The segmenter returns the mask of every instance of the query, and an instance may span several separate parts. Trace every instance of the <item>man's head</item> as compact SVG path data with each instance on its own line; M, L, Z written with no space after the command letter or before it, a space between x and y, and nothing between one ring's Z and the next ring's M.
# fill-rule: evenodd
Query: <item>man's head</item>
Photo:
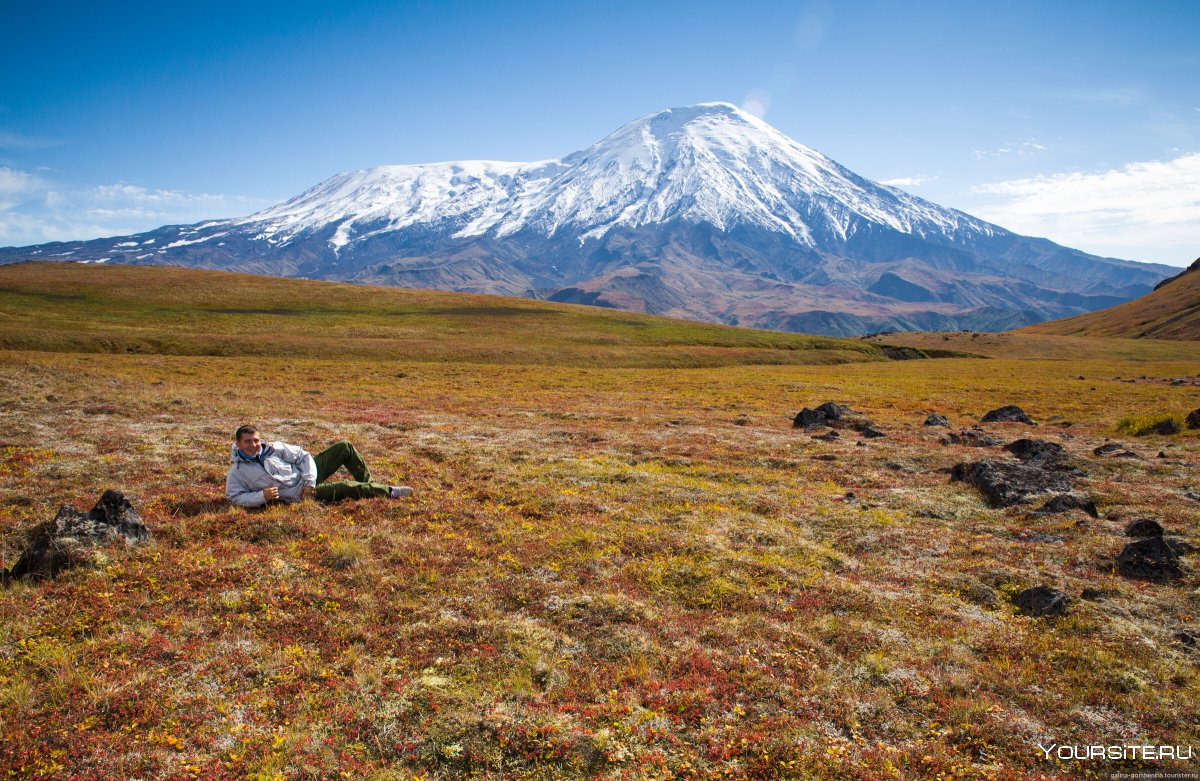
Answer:
M261 448L262 442L259 432L256 426L250 425L243 425L236 430L235 435L235 441L239 450L248 456L254 456L258 454Z

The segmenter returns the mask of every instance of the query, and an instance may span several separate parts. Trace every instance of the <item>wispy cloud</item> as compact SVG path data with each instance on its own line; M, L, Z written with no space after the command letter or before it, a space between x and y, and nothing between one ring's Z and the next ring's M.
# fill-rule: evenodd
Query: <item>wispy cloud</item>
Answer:
M882 180L880 183L885 185L897 187L918 187L929 182L937 180L937 176L908 176Z
M1046 150L1045 146L1035 141L1025 141L1007 143L997 149L987 150L976 150L973 154L975 159L979 160L991 157L1022 156L1030 156Z
M976 193L998 199L974 210L982 217L1027 235L1045 236L1064 244L1103 254L1115 254L1121 248L1144 248L1166 262L1182 263L1200 252L1200 152L1165 161L1135 162L1118 169L1090 173L1072 172L990 183L974 188Z
M19 246L54 241L78 240L141 232L166 224L190 223L215 218L247 214L271 204L268 200L235 195L192 193L179 190L157 189L122 183L86 187L74 187L51 181L40 175L0 166L0 246Z

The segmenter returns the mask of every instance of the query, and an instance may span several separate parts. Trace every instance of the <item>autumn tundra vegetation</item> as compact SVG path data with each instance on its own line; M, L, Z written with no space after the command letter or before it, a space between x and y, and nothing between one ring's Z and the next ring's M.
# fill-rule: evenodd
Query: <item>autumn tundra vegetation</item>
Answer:
M107 489L122 492L149 536L75 552L52 575L9 577L0 592L0 774L9 779L996 779L1106 778L1113 770L1196 768L1172 757L1066 758L1050 746L1200 746L1200 590L1194 546L1200 545L1200 440L1188 417L1200 404L1200 343L1036 333L887 335L851 341L745 329L528 300L398 290L193 270L40 263L0 267L0 565L12 568L65 504L79 521ZM252 421L270 438L321 446L350 439L382 479L414 487L412 498L278 505L250 512L223 499L233 430ZM989 411L1016 405L1030 422L980 422Z

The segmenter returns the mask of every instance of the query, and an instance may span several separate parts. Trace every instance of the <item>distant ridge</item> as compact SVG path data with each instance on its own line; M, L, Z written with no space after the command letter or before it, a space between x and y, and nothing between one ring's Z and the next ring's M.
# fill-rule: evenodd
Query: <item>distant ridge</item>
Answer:
M1013 232L864 178L729 103L704 103L661 111L628 123L588 148L558 159L529 163L474 161L377 167L335 176L290 200L248 217L165 227L131 236L0 250L0 262L41 259L145 265L178 265L275 275L567 301L712 322L843 336L886 330L1003 330L1107 307L1145 294L1173 271L1170 267L1095 256Z
M1065 319L1038 324L1021 330L1028 332L1047 334L1183 340L1200 340L1200 257L1182 272L1159 283L1151 293L1129 302L1106 309Z

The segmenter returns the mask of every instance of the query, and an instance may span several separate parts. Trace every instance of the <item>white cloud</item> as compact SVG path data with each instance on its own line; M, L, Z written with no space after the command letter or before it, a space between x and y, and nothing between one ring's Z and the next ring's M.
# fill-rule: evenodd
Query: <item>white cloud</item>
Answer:
M992 157L1019 156L1029 156L1045 150L1045 146L1035 141L1005 143L1001 148L990 150L976 150L973 154L976 160Z
M21 246L46 242L88 239L141 232L167 224L186 224L210 219L248 214L273 203L263 199L219 194L191 193L179 190L154 189L123 183L84 187L72 187L49 181L39 175L0 166L0 246Z
M1165 161L1135 162L1118 169L1091 173L1073 172L991 183L973 188L975 193L998 199L974 209L976 214L1025 235L1044 236L1063 244L1099 254L1181 264L1200 254L1200 152Z
M899 177L880 181L881 184L896 187L918 187L929 182L936 180L937 176L909 176L905 177Z

